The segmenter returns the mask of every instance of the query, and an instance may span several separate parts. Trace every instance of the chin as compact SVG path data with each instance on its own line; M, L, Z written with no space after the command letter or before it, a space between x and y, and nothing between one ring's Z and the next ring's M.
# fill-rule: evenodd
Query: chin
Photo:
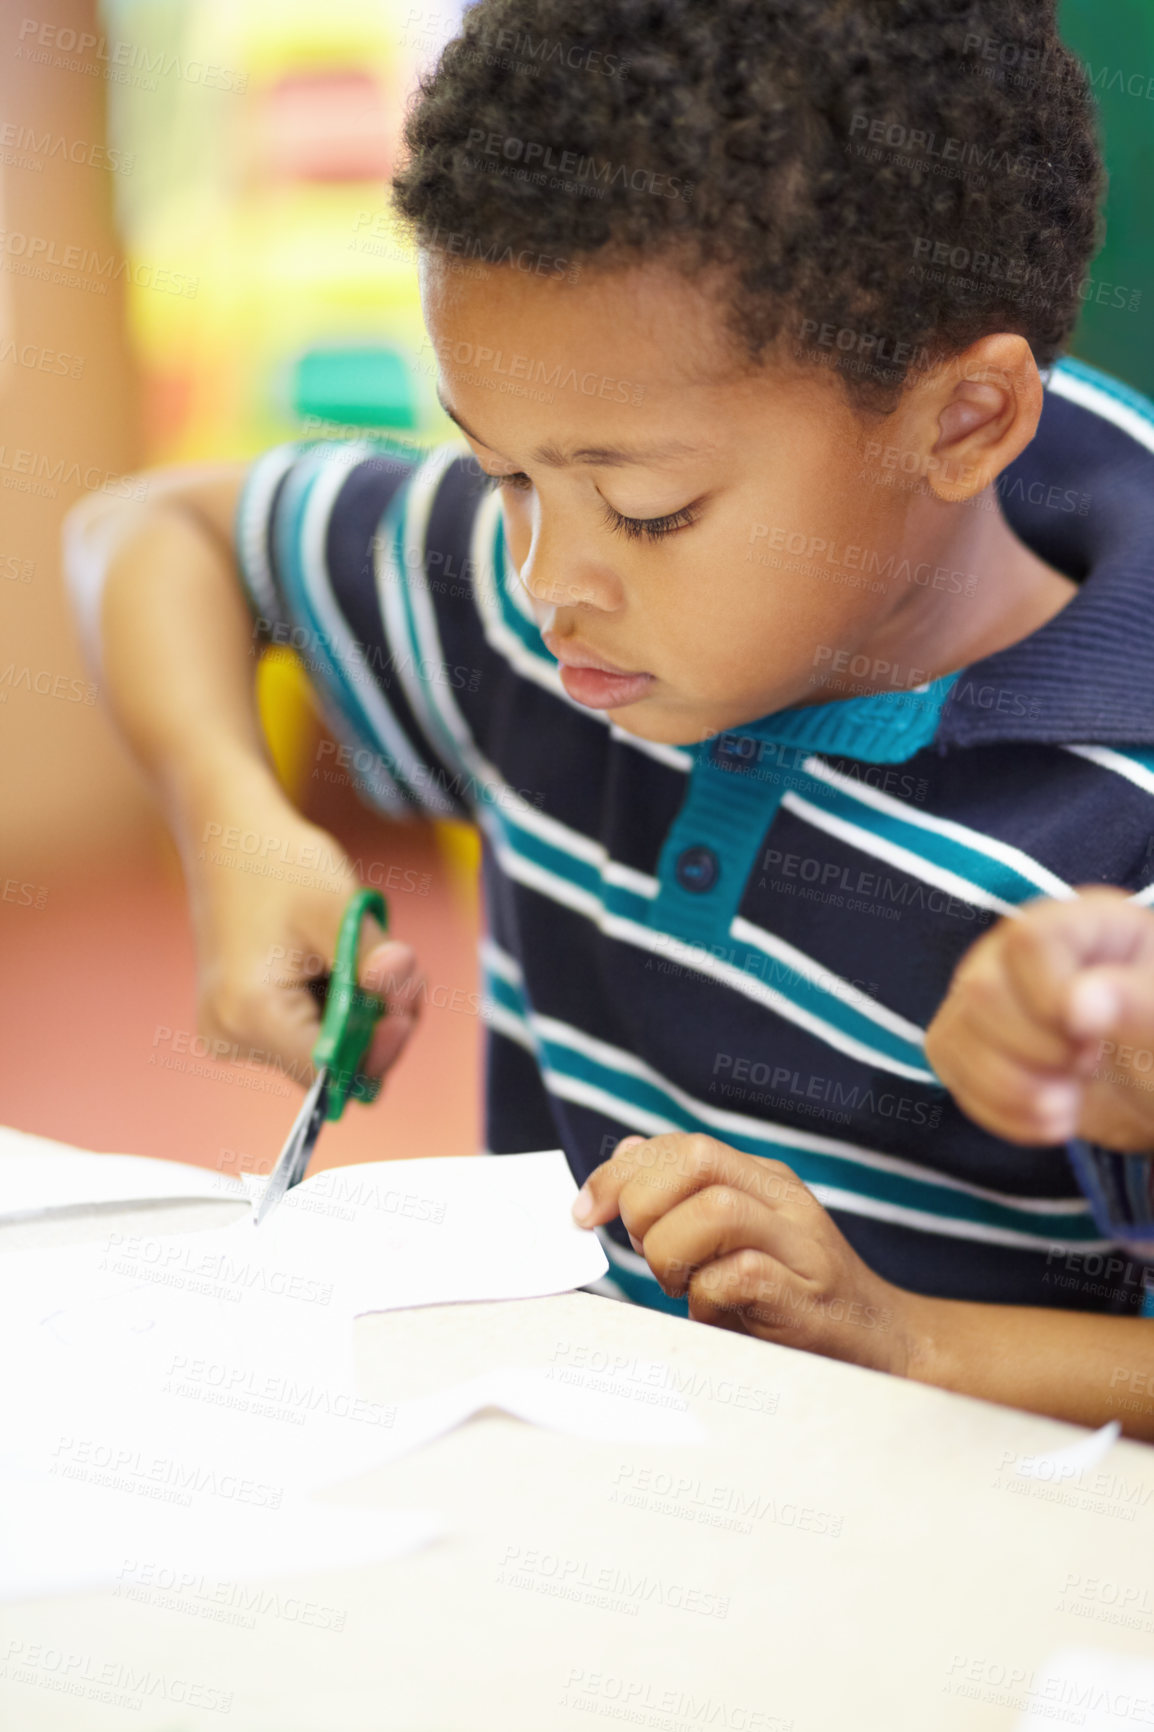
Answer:
M824 695L813 690L756 695L745 705L711 706L657 704L649 699L607 712L612 722L624 732L654 743L686 747L712 740L723 734L732 733L788 706L821 703Z
M711 737L719 730L707 729L687 718L656 708L647 699L606 713L613 724L623 732L651 742L673 746L689 746Z

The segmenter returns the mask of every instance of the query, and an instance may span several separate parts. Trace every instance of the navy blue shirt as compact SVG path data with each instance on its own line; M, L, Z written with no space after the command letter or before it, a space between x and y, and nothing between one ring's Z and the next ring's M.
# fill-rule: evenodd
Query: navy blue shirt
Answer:
M693 747L647 743L567 697L506 551L497 498L479 491L474 461L455 446L418 458L382 441L278 447L254 466L239 511L238 544L252 609L269 637L299 648L333 729L349 749L363 797L384 814L469 817L483 842L487 1145L493 1154L561 1146L580 1181L630 1132L698 1131L794 1168L870 1266L898 1286L945 1297L1126 1312L1140 1306L1145 1263L1118 1246L1141 1230L1141 1207L1120 1201L1111 1151L1010 1145L965 1119L927 1065L923 1037L963 953L991 923L1027 899L1101 881L1151 901L1154 867L1154 417L1144 398L1069 361L1053 372L1037 437L998 484L1015 533L1081 588L1052 621L1010 648L924 687L773 713ZM638 1300L675 1311L616 1223L603 1234L618 1286ZM941 585L957 575L914 568L896 578ZM755 550L770 567L788 548Z

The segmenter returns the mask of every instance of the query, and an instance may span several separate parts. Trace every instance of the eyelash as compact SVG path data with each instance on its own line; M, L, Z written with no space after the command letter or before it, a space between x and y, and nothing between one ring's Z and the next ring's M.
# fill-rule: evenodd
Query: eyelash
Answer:
M646 539L654 542L689 527L698 521L699 511L694 504L654 519L632 519L618 512L604 501L604 521L612 532L625 535L629 539ZM480 470L482 484L487 491L505 488L515 491L524 491L533 485L523 471L499 475Z

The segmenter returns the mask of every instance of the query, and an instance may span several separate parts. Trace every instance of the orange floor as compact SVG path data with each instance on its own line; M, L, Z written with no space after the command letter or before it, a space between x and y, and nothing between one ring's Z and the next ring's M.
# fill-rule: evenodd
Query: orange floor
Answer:
M43 909L0 901L0 1123L96 1150L154 1155L226 1170L268 1170L287 1135L301 1098L299 1088L273 1071L209 1062L198 1075L187 1046L195 1032L194 956L182 885L173 855L145 846L118 877L92 881L70 877L50 884ZM392 931L414 945L428 982L421 1022L376 1104L349 1107L341 1121L326 1126L312 1168L391 1158L474 1154L481 1144L481 1058L483 1027L477 1015L447 1006L477 1003L475 921L451 890L431 829L409 825L374 830L372 855L432 876L429 893L389 896Z

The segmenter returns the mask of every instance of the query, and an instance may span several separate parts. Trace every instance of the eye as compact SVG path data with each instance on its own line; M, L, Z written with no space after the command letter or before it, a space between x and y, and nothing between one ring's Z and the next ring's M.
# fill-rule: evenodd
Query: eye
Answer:
M498 475L479 468L480 483L485 492L500 489L509 489L515 491L524 491L532 486L529 477L521 471Z
M699 520L704 500L699 500L668 514L650 519L634 519L620 513L603 500L604 520L611 531L631 539L659 540L691 526ZM477 474L481 487L486 491L498 490L525 491L532 488L532 480L523 472L496 474L485 470L478 465Z
M605 521L612 532L622 534L631 539L658 540L690 527L698 521L701 514L699 501L660 517L649 519L636 519L625 516L605 502Z

